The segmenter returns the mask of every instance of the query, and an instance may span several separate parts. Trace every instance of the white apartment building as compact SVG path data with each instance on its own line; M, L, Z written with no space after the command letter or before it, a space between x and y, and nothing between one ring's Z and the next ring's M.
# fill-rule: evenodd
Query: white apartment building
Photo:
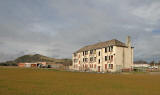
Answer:
M73 62L72 67L73 70L83 71L106 72L115 72L123 70L131 70L133 66L133 46L132 48L130 38L128 35L126 44L119 41L115 39L103 42L101 42L91 45L86 46L80 49L72 54L72 58Z

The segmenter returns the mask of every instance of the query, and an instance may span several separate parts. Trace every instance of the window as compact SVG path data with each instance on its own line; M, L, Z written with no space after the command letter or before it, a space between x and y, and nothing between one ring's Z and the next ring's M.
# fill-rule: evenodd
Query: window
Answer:
M83 59L86 61L84 62L88 62L88 58Z
M110 49L110 51L113 51L113 46L111 46Z
M107 46L105 49L105 54L107 51Z
M83 52L83 57L84 55L84 50Z
M99 52L99 57L100 55L100 50Z
M93 64L90 64L90 68L93 68Z
M99 60L99 65L100 63L100 58Z
M88 55L88 51L85 51L85 55Z
M113 69L113 64L109 64L109 69Z
M90 54L93 54L93 50L90 50Z
M95 63L94 68L96 68L96 64Z
M105 64L105 69L107 69L107 64Z
M88 58L83 58L83 62L88 62Z
M113 51L113 46L109 46L108 49L109 47L109 52Z
M108 59L108 56L105 56L105 61L109 60Z
M113 55L111 55L111 61L113 61Z
M110 61L110 57L109 55L109 59Z
M94 62L96 62L96 57L94 57Z
M90 57L90 62L93 62L93 57Z

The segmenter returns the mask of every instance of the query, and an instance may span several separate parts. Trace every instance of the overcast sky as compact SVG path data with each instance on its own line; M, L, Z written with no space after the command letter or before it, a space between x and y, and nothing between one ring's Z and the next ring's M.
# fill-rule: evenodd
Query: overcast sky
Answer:
M132 44L135 48L134 57L135 55L135 60L153 60L153 56L156 59L160 58L160 0L0 0L0 61L11 60L19 56L26 54L33 54L37 53L45 55L50 57L61 58L71 58L71 54L75 51L84 46L102 41L110 40L115 38L123 42L125 42L127 35L130 35L132 39Z

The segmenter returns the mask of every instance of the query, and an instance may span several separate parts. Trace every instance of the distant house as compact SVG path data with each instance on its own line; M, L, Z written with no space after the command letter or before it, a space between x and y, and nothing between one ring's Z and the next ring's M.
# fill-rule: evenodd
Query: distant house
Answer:
M25 64L23 63L18 63L18 67L25 67Z
M127 37L127 41L126 44L122 42L115 39L104 42L100 42L95 44L86 46L80 49L72 54L72 58L73 62L72 67L73 70L82 71L87 71L104 72L115 72L123 70L131 70L133 66L133 47L131 45L130 37Z
M32 67L39 68L47 68L60 69L66 69L66 65L65 67L64 65L60 63L46 62L36 62L34 63L19 63L18 66L19 67L34 68Z
M141 67L145 68L149 68L150 66L151 65L144 61L136 61L135 63L134 61L133 67L136 68L143 68Z
M37 62L33 63L18 63L18 66L21 67L26 67L30 68L31 67L35 67L46 66L46 62Z

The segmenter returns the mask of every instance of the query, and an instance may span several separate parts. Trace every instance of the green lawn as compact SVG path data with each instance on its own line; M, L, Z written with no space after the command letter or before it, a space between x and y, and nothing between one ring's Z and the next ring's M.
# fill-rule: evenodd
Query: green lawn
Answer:
M154 75L144 73L134 74L104 74L88 73L70 72L58 71L43 69L37 69L17 68L5 68L0 67L0 95L160 95L160 75L158 74L152 74Z

